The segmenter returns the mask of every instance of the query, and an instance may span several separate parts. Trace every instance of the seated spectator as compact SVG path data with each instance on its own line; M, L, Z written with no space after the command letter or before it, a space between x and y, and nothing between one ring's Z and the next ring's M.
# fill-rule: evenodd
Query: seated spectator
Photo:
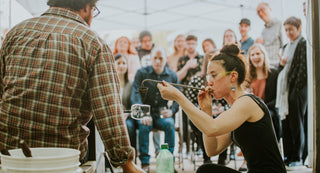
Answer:
M156 83L150 82L145 82L143 86L148 88L148 91L146 97L142 99L139 93L138 88L140 87L143 80L146 79L162 80L173 83L179 83L176 73L169 69L166 65L166 54L163 49L158 47L153 50L151 54L151 59L152 65L144 67L138 70L133 83L131 94L131 100L132 104L142 104L143 102L151 106L150 117L145 117L138 121L139 127L139 147L141 164L143 169L147 172L149 171L150 158L149 151L149 134L152 128L161 130L165 132L165 142L168 143L170 152L174 153L173 152L175 143L175 126L174 119L173 115L178 111L178 105L175 101L172 106L160 112L160 108L167 106L168 101L161 98L160 92L156 86Z
M115 54L114 56L116 69L119 77L120 83L120 92L122 100L123 109L126 110L130 110L131 108L131 102L130 98L132 83L129 81L128 76L128 61L125 55L123 54ZM127 128L129 135L131 146L135 148L136 150L136 129L138 129L138 126L137 121L131 118L130 114L126 113L124 115L125 117Z
M136 71L141 67L140 64L139 58L135 51L131 49L131 43L129 39L127 37L123 36L116 40L114 49L113 53L114 55L118 53L120 53L126 56L128 60L128 77L131 82L132 80L133 82Z

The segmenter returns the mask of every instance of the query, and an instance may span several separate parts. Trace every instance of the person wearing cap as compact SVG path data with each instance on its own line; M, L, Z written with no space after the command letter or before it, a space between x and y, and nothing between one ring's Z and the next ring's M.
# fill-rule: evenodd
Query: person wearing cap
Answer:
M265 22L265 27L262 32L261 34L262 38L258 38L260 39L255 41L258 42L264 45L266 49L269 56L270 64L273 67L278 67L279 63L279 59L278 56L279 50L283 47L285 40L285 33L284 28L281 21L278 19L272 16L272 10L269 5L268 3L261 2L257 7L257 13L261 19Z
M152 36L150 32L145 30L145 31L140 32L139 37L141 47L140 45L137 49L138 55L140 59L141 66L144 67L150 65L151 65L150 54L153 48L154 48L154 44L152 42Z
M241 53L246 55L248 51L249 48L254 44L254 40L248 35L248 33L251 29L250 24L251 26L251 23L249 19L245 18L242 18L239 24L239 29L241 36L240 42L241 46Z

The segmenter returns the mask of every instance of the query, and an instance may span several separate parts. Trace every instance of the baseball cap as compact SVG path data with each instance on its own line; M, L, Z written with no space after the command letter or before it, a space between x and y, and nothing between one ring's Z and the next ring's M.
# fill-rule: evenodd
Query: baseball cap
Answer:
M249 25L250 27L251 23L250 20L246 18L242 18L239 24L244 23Z

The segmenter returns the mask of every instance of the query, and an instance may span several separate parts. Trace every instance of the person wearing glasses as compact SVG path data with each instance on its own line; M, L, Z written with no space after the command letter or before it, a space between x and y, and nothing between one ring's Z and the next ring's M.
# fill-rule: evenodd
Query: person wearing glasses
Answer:
M199 91L198 100L201 110L198 109L178 90L165 81L158 85L162 97L167 100L173 100L177 102L196 126L202 131L206 151L209 156L217 155L233 143L237 144L240 147L247 162L248 169L248 173L258 172L265 173L285 173L286 171L284 163L281 157L268 108L260 98L254 95L245 93L241 86L245 79L246 75L246 67L245 58L240 54L240 50L236 44L226 45L220 50L220 53L210 60L207 71L208 77L208 85L204 91ZM198 168L197 173L217 172L232 173L239 173L239 171L221 165L213 164L204 164ZM212 94L216 100L224 98L231 107L214 119L212 117L213 112L212 107Z
M96 4L97 0L48 0L47 4L51 7L39 17L26 20L17 25L8 32L0 52L1 61L0 86L0 94L1 98L0 107L0 148L5 149L19 148L17 139L24 139L30 147L54 147L73 148L81 151L80 160L83 160L88 147L87 140L89 133L87 123L92 118L101 137L112 164L123 168L123 173L144 172L133 163L134 151L130 144L125 122L122 115L123 111L120 94L120 86L112 53L106 44L89 28L93 17L99 14Z
M262 2L258 4L256 11L261 20L263 20L265 28L263 30L260 37L256 40L256 44L257 43L263 44L266 49L269 56L270 62L270 66L273 67L278 67L279 63L278 53L279 53L280 48L284 46L285 40L285 33L284 28L281 21L272 15L272 10L268 3Z

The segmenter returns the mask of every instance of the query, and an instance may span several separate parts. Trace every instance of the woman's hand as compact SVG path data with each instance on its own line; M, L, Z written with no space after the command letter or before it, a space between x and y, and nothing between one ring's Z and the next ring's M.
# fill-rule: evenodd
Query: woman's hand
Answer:
M212 114L212 95L211 97L212 92L212 88L209 86L207 86L204 91L202 90L199 92L198 97L198 102L201 109L202 110L211 116Z
M163 83L158 83L157 86L160 92L163 99L168 100L172 100L176 101L180 94L182 94L179 90L168 83L164 81L161 82Z
M283 66L285 66L288 59L288 56L285 57L280 55L280 53L278 53L278 57L280 61L280 65Z

